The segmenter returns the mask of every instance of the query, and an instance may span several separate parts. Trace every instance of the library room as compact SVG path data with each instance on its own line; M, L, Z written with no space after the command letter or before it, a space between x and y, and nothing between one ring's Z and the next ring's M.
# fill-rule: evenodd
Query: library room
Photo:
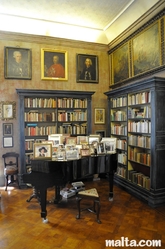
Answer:
M164 164L165 140L165 0L153 0L147 1L139 0L67 1L43 1L9 0L0 2L0 52L1 56L0 83L0 135L1 139L0 162L0 249L35 249L39 248L48 249L77 249L142 247L165 248L165 168Z

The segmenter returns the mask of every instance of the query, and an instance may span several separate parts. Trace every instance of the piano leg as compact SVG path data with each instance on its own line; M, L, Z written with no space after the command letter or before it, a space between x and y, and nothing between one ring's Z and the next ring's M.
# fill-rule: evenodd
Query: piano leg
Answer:
M110 171L108 175L109 181L109 201L113 201L113 185L114 177L114 173L112 170L111 173Z
M44 189L40 189L40 198L41 212L41 218L43 218L43 223L47 223L48 221L47 217L46 219L47 213L46 207L47 201L47 189L43 188Z

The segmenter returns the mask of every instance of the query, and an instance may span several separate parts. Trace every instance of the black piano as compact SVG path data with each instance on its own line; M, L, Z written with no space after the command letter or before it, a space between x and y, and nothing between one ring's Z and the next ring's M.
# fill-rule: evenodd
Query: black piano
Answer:
M47 202L47 188L55 186L55 196L54 203L58 203L61 199L60 192L60 188L68 183L85 179L86 178L92 178L93 174L106 174L109 182L109 200L113 200L113 177L117 167L117 161L116 154L106 154L102 155L92 156L83 157L79 159L75 160L60 161L54 160L46 160L40 159L32 160L31 167L32 168L31 172L23 175L23 183L30 183L39 193L40 202L41 208L41 216L45 221L47 220L46 216L47 216L46 206Z

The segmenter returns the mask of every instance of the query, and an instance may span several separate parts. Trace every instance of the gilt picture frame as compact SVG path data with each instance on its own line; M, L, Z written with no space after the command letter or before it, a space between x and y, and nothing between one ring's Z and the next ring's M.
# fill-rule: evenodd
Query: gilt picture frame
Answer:
M4 50L4 77L7 79L21 79L28 80L32 78L32 54L31 49L15 47L5 47Z
M90 149L81 149L80 152L81 157L91 156Z
M94 111L95 117L94 118L95 124L105 124L105 108L95 108L95 113Z
M52 144L50 143L44 143L46 144L40 143L34 143L34 159L51 159L52 157Z
M144 30L134 38L132 40L132 48L133 54L132 52L133 57L132 61L133 61L132 69L133 73L133 76L155 69L161 66L161 55L160 34L160 27L158 21L157 21ZM152 42L149 41L153 40L152 41Z
M41 79L44 80L51 80L64 81L68 80L68 55L67 51L52 49L41 48Z
M97 83L99 82L98 63L98 56L94 55L84 54L77 54L76 56L77 66L76 64L77 68L76 73L77 83Z
M128 79L130 75L129 57L129 47L128 42L113 52L112 57L112 84L114 84L124 80Z
M16 117L16 103L14 100L13 102L7 101L3 101L1 102L0 103L0 118L3 120L8 120L15 119Z

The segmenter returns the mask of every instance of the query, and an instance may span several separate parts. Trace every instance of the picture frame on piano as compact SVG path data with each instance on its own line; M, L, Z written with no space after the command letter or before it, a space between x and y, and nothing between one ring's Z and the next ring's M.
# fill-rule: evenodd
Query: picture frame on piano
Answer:
M93 144L95 142L99 143L100 141L100 134L93 134L89 135L88 139L88 143L91 144Z
M41 160L39 159L43 160L52 159L52 144L50 143L34 143L34 159L38 159Z
M106 138L102 138L101 143L105 144L104 145L105 153L110 154L115 154L116 152L116 150L117 138L113 138L105 137Z
M90 151L90 149L81 149L81 153L80 151L81 157L90 156L91 156Z
M53 144L54 146L59 145L63 143L63 138L64 140L63 135L64 134L50 134L52 135L48 135L48 140L53 141Z
M69 149L71 150L66 150L66 159L69 160L74 160L79 159L79 152L78 148L74 147L76 148Z
M77 143L77 137L67 137L66 140L66 145L76 145Z

